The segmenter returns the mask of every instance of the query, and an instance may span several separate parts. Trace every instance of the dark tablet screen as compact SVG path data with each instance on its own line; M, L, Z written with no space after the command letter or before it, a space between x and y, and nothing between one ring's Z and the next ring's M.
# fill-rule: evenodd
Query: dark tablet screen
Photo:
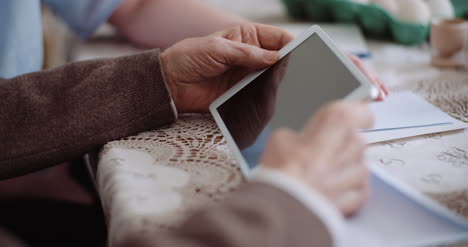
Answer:
M271 132L278 127L288 127L299 131L319 107L327 102L345 97L361 85L356 78L317 34L313 34L286 56L230 98L217 108L220 116L249 166L253 168L258 162L267 140Z

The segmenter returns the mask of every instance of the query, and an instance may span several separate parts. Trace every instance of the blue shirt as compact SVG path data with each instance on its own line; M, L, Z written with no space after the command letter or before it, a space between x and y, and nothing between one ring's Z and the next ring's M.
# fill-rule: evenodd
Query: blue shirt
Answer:
M41 70L43 61L43 41L41 19L41 0L0 0L0 77L5 78L9 78L31 72ZM43 2L73 30L82 38L88 37L101 23L105 22L122 0L43 0Z

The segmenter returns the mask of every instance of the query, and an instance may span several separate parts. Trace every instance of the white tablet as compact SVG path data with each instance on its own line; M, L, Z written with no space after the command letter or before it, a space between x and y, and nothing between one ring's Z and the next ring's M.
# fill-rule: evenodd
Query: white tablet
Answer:
M280 50L281 59L272 66L257 72L250 74L212 103L210 110L214 118L225 138L230 149L239 163L244 176L248 176L258 163L268 137L276 128L285 127L300 130L308 120L320 106L330 101L338 99L349 99L358 100L373 99L377 97L378 91L367 78L347 57L339 51L335 45L319 26L314 25Z

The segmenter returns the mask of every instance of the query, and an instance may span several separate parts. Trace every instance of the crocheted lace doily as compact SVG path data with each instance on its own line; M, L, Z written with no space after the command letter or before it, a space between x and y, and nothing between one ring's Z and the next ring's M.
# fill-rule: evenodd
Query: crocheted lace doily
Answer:
M449 72L442 73L435 78L423 80L417 83L415 88L413 91L422 96L427 100L437 106L442 110L457 119L468 123L468 73L457 71L451 71Z
M227 148L225 141L211 117L207 115L186 115L180 117L178 121L170 126L109 143L101 151L98 169L97 184L104 210L107 215L111 246L124 238L126 234L150 234L163 230L171 229L178 225L197 209L220 199L228 192L234 190L243 180L240 170Z

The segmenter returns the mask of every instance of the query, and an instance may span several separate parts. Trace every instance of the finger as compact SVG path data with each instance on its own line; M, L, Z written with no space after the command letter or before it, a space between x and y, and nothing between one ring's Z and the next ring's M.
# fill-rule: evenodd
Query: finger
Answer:
M385 100L385 98L389 95L389 91L387 87L380 79L376 78L375 79L376 86L377 84L379 88L379 94L377 98L376 97L376 101L381 101Z
M378 77L361 59L356 56L352 54L347 55L350 59L370 81L373 84L379 89L380 93L378 97L378 100L382 100L387 96L389 92L387 87L385 85Z
M366 77L376 86L381 90L380 85L377 80L377 76L373 73L371 71L367 65L360 59L357 57L353 55L350 55L350 57L354 64L359 68L361 72L363 72Z
M285 127L281 127L274 131L270 138L269 143L275 143L279 150L288 150L291 148L291 144L295 144L296 139L297 135L295 131L291 129Z
M379 95L377 99L379 101L381 101L385 99L389 94L389 90L387 86L376 76L374 75L373 79L371 79L371 81L374 85L378 87L379 91Z
M332 199L341 211L345 216L349 216L353 214L362 207L367 200L369 193L369 180L370 172L368 168L364 164L359 165L355 165L349 164L345 170L335 179L341 181L341 183L336 184L335 190L330 192L330 195Z
M318 132L319 137L329 143L336 143L335 145L342 142L344 137L351 132L357 132L361 129L367 129L372 127L374 119L373 114L367 104L359 102L354 102L338 101L336 102L330 103L320 108L316 115L311 119L304 129L304 132L307 136L310 133Z
M257 38L262 47L269 50L279 50L294 39L294 35L283 29L278 27L268 25L260 24L255 24L257 36Z
M259 47L270 50L279 50L288 43L294 39L294 35L283 29L278 27L261 24L251 23L245 23L240 25L236 25L230 28L213 34L215 36L217 36L233 41L241 42Z
M383 90L385 94L385 96L388 96L390 93L390 91L386 84L378 78L377 79L378 83L382 86L381 87Z
M336 156L341 153L349 140L350 136L355 135L360 129L359 125L365 125L355 122L360 121L366 122L373 121L371 117L367 116L367 114L362 113L361 107L362 103L354 103L341 101L328 104L320 108L318 112L311 119L306 125L300 136L301 140L303 140L304 144L314 149L318 142L322 148L322 156L331 158L336 161L338 161Z
M233 65L238 66L258 69L266 67L271 65L278 61L279 57L279 53L275 51L266 50L255 46L233 41L229 40L223 39L224 45L220 46L216 46L213 55L217 61L221 62L227 65Z
M374 116L372 112L367 104L362 102L344 102L340 109L336 110L338 114L342 114L346 116L344 119L352 128L361 129L368 129L373 127L374 121Z
M364 73L366 77L372 81L372 83L376 84L378 87L376 80L377 77L372 71L361 59L356 56L352 54L348 55L348 56L355 65Z
M366 143L358 133L353 132L348 135L345 142L344 140L340 148L340 152L338 158L338 162L335 164L338 164L338 168L343 165L348 163L355 164L362 164L364 160L364 156L367 145Z
M257 46L258 47L260 47L260 44L257 38L256 30L255 26L251 23L245 23L247 24L236 25L232 27L222 31L216 33L213 35L217 36L233 41L244 43Z
M369 179L370 173L369 169L366 164L360 163L346 163L341 165L340 169L331 169L328 171L334 179L327 180L325 185L327 189L331 195L338 195L342 194L347 191L357 189L367 185Z
M327 134L328 130L320 127L320 124L314 124L314 120L301 132L299 140L306 150L320 150L320 156L325 160L331 160L335 161L337 153L341 152L340 147L347 130L342 126L338 126L329 133ZM317 128L315 129L311 126L316 126Z
M266 167L275 168L285 171L295 168L291 166L287 166L288 161L282 160L278 160L278 157L288 157L288 155L284 156L277 154L282 153L286 153L294 147L294 145L297 145L297 136L296 132L290 129L286 128L280 128L275 130L269 139L265 151L262 156L261 161L262 165Z
M362 208L368 199L369 195L369 189L366 185L366 187L360 188L361 189L351 190L346 192L334 199L335 204L345 217L349 217L353 215L361 208Z

